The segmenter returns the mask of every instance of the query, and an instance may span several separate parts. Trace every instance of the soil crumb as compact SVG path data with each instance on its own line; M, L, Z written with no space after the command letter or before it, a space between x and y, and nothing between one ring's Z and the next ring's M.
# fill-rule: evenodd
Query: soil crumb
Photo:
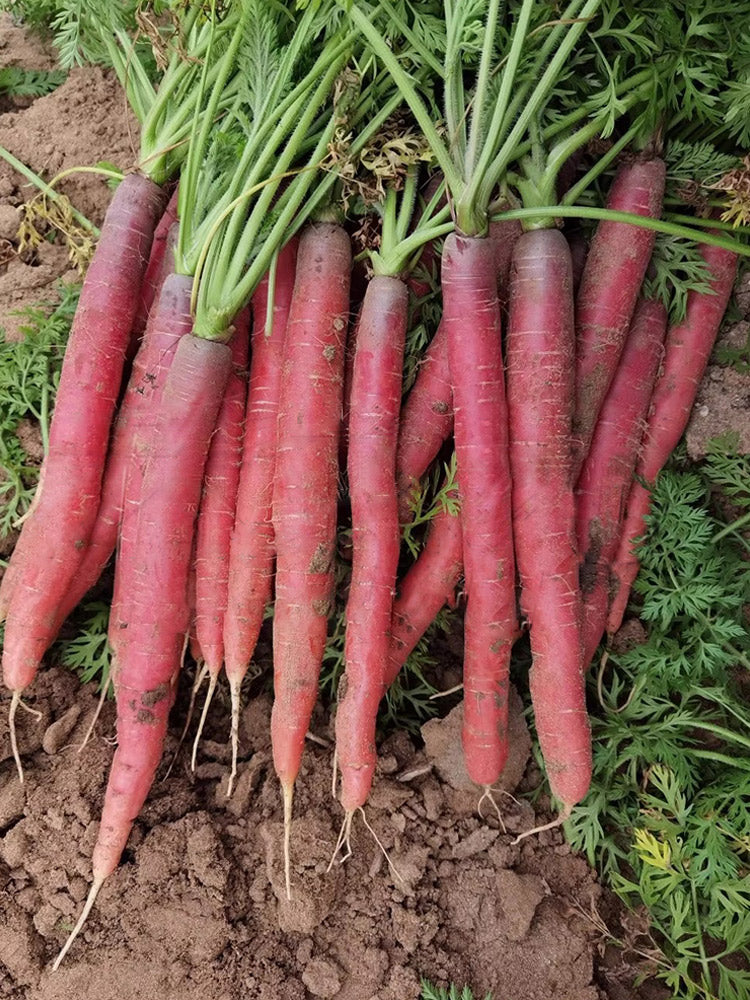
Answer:
M309 742L298 784L292 833L292 902L285 900L280 798L267 743L269 699L262 697L249 705L243 721L244 757L233 798L226 799L226 746L218 740L204 744L197 774L190 774L185 750L167 779L163 779L182 720L176 717L163 765L119 867L105 885L84 931L57 974L50 967L80 909L90 881L90 860L112 748L113 708L108 704L96 736L79 754L78 747L96 705L96 692L62 669L52 668L39 676L29 700L42 719L19 712L19 733L27 783L19 785L10 758L5 720L8 699L0 701L0 997L18 1000L138 1000L157 996L164 1000L313 1000L417 1000L421 975L437 983L469 984L479 998L491 991L496 1000L596 1000L602 996L593 980L598 933L588 917L602 895L593 871L566 847L557 831L512 847L513 834L534 821L530 806L499 799L505 833L491 809L482 820L435 771L431 760L402 733L388 738L380 754L389 773L378 774L366 818L390 857L391 868L359 814L355 819L350 858L329 868L342 815L331 795L331 752ZM220 700L211 735L229 722Z

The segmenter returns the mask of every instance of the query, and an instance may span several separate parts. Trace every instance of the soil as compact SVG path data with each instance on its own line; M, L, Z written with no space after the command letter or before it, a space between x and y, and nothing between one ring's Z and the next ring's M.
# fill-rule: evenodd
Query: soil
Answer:
M241 726L241 762L234 794L227 799L227 704L217 696L194 774L184 749L167 777L185 715L185 693L178 699L164 764L118 869L104 885L85 929L57 974L50 966L82 906L91 878L91 856L112 749L114 708L107 704L95 735L82 751L77 750L95 709L96 693L65 670L52 667L39 676L29 702L41 719L19 712L19 737L27 781L20 785L9 753L6 697L0 697L0 997L16 1000L137 1000L159 996L160 1000L271 1000L411 1000L420 994L419 978L470 985L478 999L490 990L496 1000L633 1000L636 970L621 952L605 945L606 929L631 940L638 936L637 916L625 915L584 860L572 854L556 830L513 846L514 835L548 818L543 797L534 811L526 800L503 793L481 810L455 753L458 710L424 728L421 748L403 733L386 739L366 817L355 816L350 858L330 864L339 831L341 813L331 796L330 722L318 712L297 791L292 838L292 902L286 901L281 854L281 806L268 743L270 701L262 692L247 702ZM136 161L136 129L113 75L91 67L75 70L56 91L40 100L0 104L0 143L46 178L62 169L106 160L126 169ZM24 259L14 253L19 204L31 194L24 180L0 160L0 324L11 337L18 331L13 309L54 297L54 281L74 278L64 247L48 242ZM747 380L723 369L706 380L691 426L691 449L699 454L709 436L726 431L727 423L748 435ZM55 56L4 17L0 19L0 62L32 68L51 67ZM540 774L528 760L530 742L516 703L508 793L523 793L536 786ZM61 188L94 223L100 223L110 193L103 179L82 173L62 181ZM39 438L32 425L21 429L31 458L38 458Z
M95 736L81 753L77 750L96 706L96 693L62 669L49 669L37 680L32 701L43 719L19 718L26 782L22 787L15 774L3 720L0 729L0 997L48 1000L72 996L102 1000L237 998L404 1000L419 997L419 977L471 984L477 993L523 1000L595 1000L604 996L594 983L594 959L600 934L592 918L603 894L589 865L571 853L556 831L513 847L513 836L536 822L530 804L499 798L505 833L491 807L479 818L476 791L466 790L451 761L455 722L431 723L430 757L403 734L392 735L381 748L379 771L365 820L356 816L350 858L329 868L342 816L331 797L331 749L310 742L298 786L293 829L292 902L286 901L281 854L282 836L280 798L268 744L270 700L262 694L248 702L241 725L243 759L232 798L225 797L228 770L226 741L206 739L193 775L184 749L169 777L158 781L138 821L122 864L104 886L87 926L62 968L52 975L49 966L80 909L90 881L90 858L111 752L114 709L108 704ZM523 774L530 741L515 740L514 773ZM228 719L219 702L209 736L227 733ZM325 742L328 737L320 716L313 728ZM164 760L171 760L177 743L173 735ZM5 720L7 701L0 703L0 719ZM181 705L172 732L179 732ZM516 704L516 727L524 727Z

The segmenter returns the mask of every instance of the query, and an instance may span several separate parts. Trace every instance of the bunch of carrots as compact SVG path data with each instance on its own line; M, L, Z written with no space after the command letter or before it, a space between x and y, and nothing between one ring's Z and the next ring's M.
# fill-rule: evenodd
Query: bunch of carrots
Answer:
M209 686L204 718L223 666L231 689L234 778L241 689L269 604L273 604L273 757L283 794L288 892L293 792L315 701L334 599L341 482L346 479L351 506L352 566L347 595L345 661L336 714L336 759L344 818L339 846L348 843L353 816L367 800L376 764L376 717L381 698L441 608L464 593L464 754L469 775L488 796L505 767L510 653L523 626L529 631L533 660L529 684L539 742L561 823L586 794L592 770L584 675L602 638L617 631L626 609L653 482L683 432L746 246L707 219L664 221L664 135L684 127L663 88L674 71L671 51L619 45L634 23L627 4L571 0L560 14L546 4L354 3L271 4L242 0L220 11L179 4L179 33L157 81L138 39L93 6L89 30L117 69L143 128L141 160L115 191L85 283L67 349L40 487L0 587L0 613L6 621L3 672L13 718L61 624L116 554L109 632L118 739L94 853L92 892L58 963L80 930L104 881L115 868L156 773L187 644ZM689 292L683 317L670 323L664 303L642 292L659 231L699 239L705 282ZM415 491L452 440L456 472L417 559L400 579L400 537L413 516ZM439 274L443 317L404 396L405 346L410 319L426 289L421 277ZM599 219L575 292L571 248L559 225L565 215ZM353 252L351 233L364 216L377 221L377 236ZM614 163L616 171L603 207L589 197ZM433 103L437 79L445 110L439 125ZM591 142L612 136L591 164Z

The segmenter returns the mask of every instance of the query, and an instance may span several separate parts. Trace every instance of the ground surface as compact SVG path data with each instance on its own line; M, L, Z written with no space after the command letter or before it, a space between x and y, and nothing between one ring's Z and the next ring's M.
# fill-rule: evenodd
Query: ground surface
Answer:
M490 809L483 820L476 813L476 794L452 787L461 783L445 749L456 744L455 719L430 724L424 751L403 735L389 738L367 816L400 876L392 874L374 839L357 816L352 857L328 871L341 817L330 791L331 747L311 742L299 784L293 833L293 902L286 903L280 860L280 802L267 744L269 700L261 695L249 703L242 721L240 774L232 799L227 799L227 706L218 698L194 775L183 752L169 777L156 784L121 865L105 886L86 929L58 974L50 974L51 961L78 913L90 881L90 858L112 749L113 713L108 707L94 737L81 754L76 749L93 711L96 695L67 672L51 668L36 683L32 699L43 721L20 715L26 785L17 783L4 724L8 701L0 699L0 997L46 1000L75 996L80 1000L205 1000L309 1000L318 996L350 1000L411 1000L419 995L418 977L470 984L478 997L491 990L496 1000L630 1000L634 969L601 945L600 918L621 935L628 922L601 889L586 862L571 855L557 831L513 848L513 834L535 823L530 805L499 799L508 833L503 833ZM0 143L47 178L61 169L105 159L127 168L137 158L134 126L114 79L97 69L76 70L50 97L0 106ZM15 333L14 308L50 297L55 278L72 275L64 247L46 243L30 258L13 255L19 205L30 193L23 180L0 161L0 327ZM748 379L720 373L706 380L691 432L691 452L699 454L710 436L734 424L747 436ZM0 62L38 68L52 65L50 56L6 20L0 20ZM62 185L78 208L99 223L110 193L102 179L80 174ZM519 728L515 785L523 773L529 743ZM329 723L320 715L313 730L326 743ZM174 730L178 732L184 717L184 697L177 706ZM522 788L534 781L534 768L527 769Z

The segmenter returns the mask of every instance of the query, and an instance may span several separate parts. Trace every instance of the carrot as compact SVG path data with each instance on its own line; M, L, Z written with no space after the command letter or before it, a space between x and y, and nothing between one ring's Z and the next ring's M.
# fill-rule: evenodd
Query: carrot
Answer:
M557 229L538 229L525 233L515 246L512 266L507 358L508 409L514 541L521 586L521 608L529 624L533 660L529 680L536 726L552 792L564 807L558 822L563 821L587 792L591 776L591 738L586 709L581 640L581 614L570 445L574 395L573 386L574 329L571 258L567 241Z
M272 503L284 339L293 293L297 244L296 238L280 251L276 266L271 314L269 318L269 276L262 280L252 300L253 323L251 345L251 359L242 456L235 519L230 544L227 601L223 635L225 667L230 686L232 706L232 765L228 795L236 774L241 684L250 664L262 625L265 609L272 595L274 548Z
M631 489L619 545L612 569L612 595L606 626L608 635L614 634L620 627L627 605L632 584L638 572L637 541L646 534L646 519L650 506L650 493L656 478L685 431L696 396L731 294L736 274L737 256L729 251L702 244L700 250L711 274L710 293L693 291L688 293L685 319L667 331L663 369L655 388L642 451L636 470L637 480Z
M397 475L400 521L407 524L412 518L412 505L415 489L453 430L453 407L446 334L442 321L422 360L416 380L404 404L400 424L397 461ZM514 221L490 223L488 239L494 250L494 263L500 296L507 298L507 285L513 247L520 234L520 224Z
M176 187L155 230L150 256L143 278L139 294L137 311L133 322L133 334L139 338L145 330L152 305L157 298L164 280L174 269L174 247L177 236L177 211L178 189Z
M106 791L102 818L93 854L93 882L80 918L55 962L57 968L84 923L102 885L118 864L134 822L148 794L161 754L189 622L187 588L195 522L207 452L231 366L231 351L226 345L188 336L180 339L165 385L149 461L144 476L139 502L126 508L124 520L133 519L132 530L124 531L116 571L123 579L122 621L110 621L110 642L113 651L112 676L117 703L117 746Z
M475 783L489 787L498 779L507 758L508 673L515 622L515 575L510 509L510 473L508 457L507 415L500 336L500 317L493 245L489 240L452 234L446 240L442 258L443 322L446 328L455 414L455 440L460 494L467 604L465 622L463 744L468 773Z
M573 425L574 471L576 479L590 446L598 414L613 377L654 245L655 232L620 222L602 221L598 226L589 249L576 300L575 411ZM660 217L665 183L665 165L661 159L634 160L620 168L608 196L607 208L655 218Z
M97 249L86 276L65 357L51 426L42 482L33 513L25 523L16 556L4 578L0 605L9 600L3 657L4 682L14 693L11 714L20 699L20 692L32 682L41 659L54 636L58 605L62 602L84 554L96 517L109 436L136 304L136 292L142 280L155 225L163 203L163 191L143 175L131 174L118 186L108 210Z
M331 607L336 536L338 471L337 460L344 372L344 344L348 313L351 252L349 237L341 227L327 222L310 225L300 237L293 297L287 325L278 416L278 440L273 485L273 528L277 560L273 634L274 682L275 698L270 721L274 764L284 794L287 885L289 891L288 842L294 785L300 766L306 732L317 697L319 673L326 642L328 619Z
M209 678L209 685L200 722L194 743L192 760L194 768L198 743L224 660L223 632L228 595L230 544L235 517L243 442L243 431L247 390L247 370L250 312L247 307L237 317L231 343L232 369L208 455L196 530L196 542L194 562L196 568L195 621L196 638Z
M581 565L580 577L583 602L583 664L587 667L604 632L608 605L610 568L617 551L625 509L662 354L667 318L665 309L658 301L642 299L638 302L617 370L600 412L589 453L584 463L576 488L577 535Z
M144 450L146 441L150 440L152 424L158 411L165 382L179 338L191 331L190 298L193 279L172 273L165 280L155 305L150 314L142 343L133 363L130 379L115 423L104 475L98 512L85 554L69 589L57 612L56 631L88 591L94 586L115 549L123 508L129 497L137 496L145 462Z
M390 630L399 554L399 531L395 476L396 448L408 303L408 288L399 278L375 275L369 283L360 315L352 385L348 471L352 513L352 573L346 610L345 671L340 687L336 720L336 755L341 774L341 803L348 817L364 804L369 793L376 760L375 733L377 709L385 687L385 667L390 653Z
M411 521L413 499L420 481L453 430L453 405L447 346L447 331L442 320L420 364L417 378L403 406L399 432L396 469L399 515L402 525Z
M454 607L456 602L455 590L463 571L461 517L441 509L432 520L424 548L397 587L397 596L393 605L390 652L385 671L385 684L388 688L395 680L410 654L444 605Z

